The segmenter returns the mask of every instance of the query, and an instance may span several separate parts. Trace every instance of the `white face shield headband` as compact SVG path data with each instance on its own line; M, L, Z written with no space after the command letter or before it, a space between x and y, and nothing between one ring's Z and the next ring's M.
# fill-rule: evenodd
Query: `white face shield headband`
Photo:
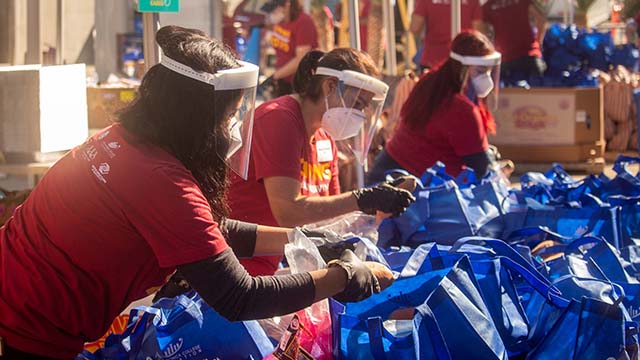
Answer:
M160 61L161 65L175 72L190 78L214 86L214 91L231 90L242 90L242 98L240 102L240 106L230 120L228 126L228 135L229 147L226 154L216 154L226 161L227 166L244 179L247 178L248 171L255 105L256 92L258 81L259 68L255 65L242 61L238 61L241 66L237 68L221 70L214 74L197 71L190 67L174 60L164 55ZM216 109L216 111L225 111L228 109Z
M367 157L369 148L377 127L389 87L383 82L371 76L359 72L348 70L339 70L323 67L318 67L314 75L330 76L338 79L338 87L337 92L340 102L338 107L329 107L328 99L325 99L326 109L322 119L322 128L335 140L338 147L343 151L353 154L358 161L363 164Z
M499 90L501 55L498 51L485 56L464 56L451 51L450 57L464 65L469 67L470 78L469 77L470 86L473 86L474 93L480 98L486 98L492 107L497 104L497 98Z

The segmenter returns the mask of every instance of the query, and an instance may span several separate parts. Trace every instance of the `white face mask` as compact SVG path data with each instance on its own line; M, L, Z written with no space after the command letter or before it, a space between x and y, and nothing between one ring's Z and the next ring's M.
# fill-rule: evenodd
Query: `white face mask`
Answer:
M480 98L484 98L489 95L489 93L493 90L494 84L490 72L486 72L472 78L471 81L477 96Z
M335 141L344 140L356 136L361 129L366 117L364 113L360 110L346 107L339 107L329 108L328 101L325 97L326 110L322 118L321 126Z
M281 22L285 19L285 15L283 11L274 11L268 14L268 19L269 23L275 25L275 24L279 24Z
M229 148L227 154L227 158L230 158L234 154L241 148L243 143L242 140L241 128L242 122L238 121L235 116L230 119L229 128L229 133L230 141Z

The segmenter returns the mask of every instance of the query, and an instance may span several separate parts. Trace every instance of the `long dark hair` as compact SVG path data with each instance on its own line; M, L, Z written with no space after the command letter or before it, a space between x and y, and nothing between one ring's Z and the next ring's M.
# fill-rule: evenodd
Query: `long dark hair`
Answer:
M370 55L364 52L350 48L337 48L327 53L317 50L311 51L304 56L299 65L294 77L293 84L294 91L299 94L302 98L309 99L315 102L319 100L322 96L322 82L327 76L315 76L315 70L319 67L325 67L337 70L350 70L360 72L374 77L379 75L379 71Z
M241 96L241 90L214 91L211 85L183 76L157 63L144 76L136 98L130 105L118 113L119 121L127 130L145 141L163 148L175 156L193 175L212 209L214 220L221 221L228 213L225 197L227 167L219 154L226 154L229 145L227 123L229 113ZM156 32L156 40L165 56L199 71L214 73L220 70L240 67L233 53L220 41L207 37L202 31L174 26L165 26Z
M401 118L412 128L416 129L424 125L431 117L444 101L452 98L454 94L460 93L466 85L468 67L463 65L459 61L448 58L440 67L422 76L411 92L401 111ZM456 36L452 42L451 51L464 56L481 56L488 55L494 52L494 47L486 36L476 30L465 30Z
M289 0L290 6L290 15L288 21L291 22L295 21L300 15L303 11L303 9L301 4L299 0Z

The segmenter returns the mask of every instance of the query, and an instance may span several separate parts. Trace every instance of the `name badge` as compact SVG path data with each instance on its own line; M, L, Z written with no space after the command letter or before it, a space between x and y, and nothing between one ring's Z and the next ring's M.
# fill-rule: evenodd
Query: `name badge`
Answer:
M320 140L316 142L316 146L317 156L318 162L328 162L333 160L333 154L332 150L331 141L329 140Z

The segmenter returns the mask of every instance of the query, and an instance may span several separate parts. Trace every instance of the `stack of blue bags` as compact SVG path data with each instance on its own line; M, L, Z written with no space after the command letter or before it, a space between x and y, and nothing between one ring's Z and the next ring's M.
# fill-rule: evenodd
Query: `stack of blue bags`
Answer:
M617 174L613 179L602 175L575 181L557 164L546 174L530 173L522 177L522 190L510 190L485 178L477 181L468 175L455 179L448 177L441 165L429 169L415 192L417 200L403 216L382 221L379 242L386 264L397 273L398 279L390 288L360 303L346 304L332 303L335 353L339 359L609 359L633 359L638 357L637 318L640 313L640 205L640 178L627 170L627 164L640 162L640 158L619 157L615 166Z
M561 87L590 87L598 85L597 70L606 71L618 65L622 65L633 71L638 71L639 50L632 44L614 46L613 39L610 32L602 33L594 31L589 32L574 25L569 26L557 23L550 26L545 34L542 51L544 59L547 65L547 69L543 77L526 77L522 74L514 73L514 76L500 79L504 86Z

